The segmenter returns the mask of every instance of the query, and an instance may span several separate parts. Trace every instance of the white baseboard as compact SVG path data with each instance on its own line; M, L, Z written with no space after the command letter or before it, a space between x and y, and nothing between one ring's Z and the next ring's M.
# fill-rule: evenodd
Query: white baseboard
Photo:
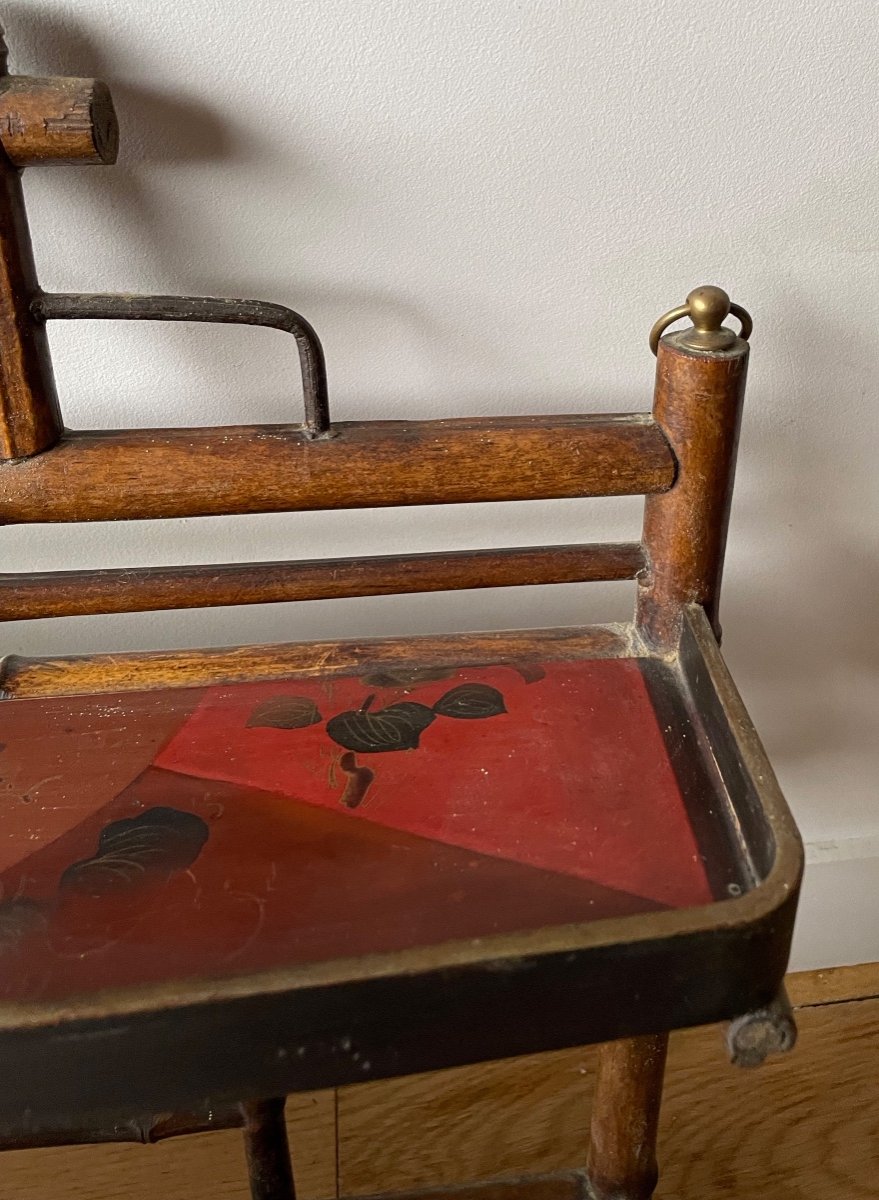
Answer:
M806 868L798 913L790 966L790 970L805 970L858 963L879 961L879 838L868 837L832 842L811 842L806 847Z

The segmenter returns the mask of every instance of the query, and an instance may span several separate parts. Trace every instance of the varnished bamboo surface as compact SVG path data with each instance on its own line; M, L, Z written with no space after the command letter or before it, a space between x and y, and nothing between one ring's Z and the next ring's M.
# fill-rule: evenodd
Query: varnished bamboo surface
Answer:
M0 575L0 622L49 617L134 612L497 587L633 579L646 562L639 544L596 544L333 559L275 563L250 563L204 566L118 569Z
M325 676L348 671L363 663L420 666L435 664L476 665L532 658L585 657L618 657L633 653L629 626L609 625L549 630L364 640L360 642L317 642L136 653L33 658L11 655L0 661L0 693L25 698L104 692L149 690L154 687L197 687L220 681L228 683L314 674Z
M0 467L0 523L91 521L478 502L657 493L674 484L675 460L661 429L648 416L636 415L600 417L578 416L341 423L327 439L309 439L300 426L284 425L66 433L51 452Z
M47 163L76 163L109 164L115 162L118 150L118 125L110 93L105 84L94 79L68 78L41 79L18 76L5 76L0 83L0 142L9 161L18 168Z
M682 607L694 602L704 605L716 635L720 635L718 607L748 359L748 344L738 339L731 349L711 355L684 350L672 338L664 338L659 344L653 414L676 453L678 468L676 483L668 495L648 497L645 507L643 540L653 567L639 588L638 623L647 639L664 648L674 644L680 629Z
M587 1173L594 1200L616 1200L622 1194L629 1200L651 1200L656 1183L657 1167L655 1148L669 1035L653 1034L609 1043L601 1047L598 1053L595 1090L593 1094Z
M661 1200L767 1200L811 1200L815 1196L875 1200L879 1175L879 1080L875 1067L879 1043L879 964L791 976L787 985L798 1011L801 1039L796 1051L755 1071L742 1071L725 1063L721 1029L711 1027L672 1035L659 1146ZM583 1200L576 1172L584 1163L596 1050L573 1050L290 1098L288 1121L302 1200L333 1200L337 1197L431 1192L434 1200ZM8 1153L0 1158L0 1196L8 1200L116 1200L122 1195L137 1200L247 1200L241 1133L228 1130L146 1147L115 1144Z
M20 175L0 149L0 460L11 460L38 452L55 443L61 431L61 420L44 327L32 317L30 303L38 288Z

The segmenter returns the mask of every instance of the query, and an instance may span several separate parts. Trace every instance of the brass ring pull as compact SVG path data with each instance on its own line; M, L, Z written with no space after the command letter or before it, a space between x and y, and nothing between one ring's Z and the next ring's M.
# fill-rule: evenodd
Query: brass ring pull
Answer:
M652 354L657 355L659 341L664 331L674 322L689 315L693 323L693 328L683 332L680 343L684 348L707 351L717 351L727 349L733 345L737 338L734 332L722 325L728 314L737 317L741 326L738 338L747 341L754 327L750 314L741 306L730 301L729 297L720 287L704 286L694 290L689 294L685 303L667 312L655 323L650 332L649 343Z

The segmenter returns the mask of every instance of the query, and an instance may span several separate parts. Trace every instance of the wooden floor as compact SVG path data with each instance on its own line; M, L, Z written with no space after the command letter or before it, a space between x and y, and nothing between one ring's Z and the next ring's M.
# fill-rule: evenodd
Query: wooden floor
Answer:
M660 1145L662 1200L810 1200L817 1196L850 1200L879 1198L879 964L792 976L788 988L799 1015L800 1043L794 1053L751 1073L727 1065L718 1028L684 1032L673 1037ZM595 1051L581 1049L290 1098L289 1117L302 1200L315 1200L456 1187L469 1182L543 1175L583 1166ZM232 1132L208 1134L149 1147L112 1145L9 1153L0 1162L0 1200L247 1200L240 1136ZM571 1189L538 1181L513 1187L477 1189L482 1200L560 1200Z

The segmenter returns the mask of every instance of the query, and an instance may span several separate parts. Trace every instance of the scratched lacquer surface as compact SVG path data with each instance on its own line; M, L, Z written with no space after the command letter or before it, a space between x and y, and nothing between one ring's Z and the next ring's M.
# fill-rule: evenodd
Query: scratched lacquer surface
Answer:
M711 897L703 861L639 665L635 660L590 660L371 673L135 694L0 702L0 997L54 997L167 978L230 975L259 969L707 902Z

